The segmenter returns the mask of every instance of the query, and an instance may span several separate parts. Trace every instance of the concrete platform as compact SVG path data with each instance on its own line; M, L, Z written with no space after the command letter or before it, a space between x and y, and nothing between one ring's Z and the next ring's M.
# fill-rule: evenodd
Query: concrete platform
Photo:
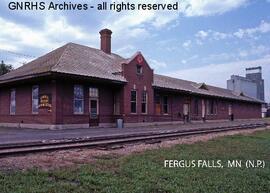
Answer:
M232 122L228 121L213 122L201 123L193 123L173 125L151 126L144 127L124 128L120 129L116 128L96 128L80 129L58 130L48 130L50 129L42 130L33 129L17 128L8 128L0 127L0 145L14 143L38 142L46 140L58 140L71 139L93 137L114 136L121 135L130 135L134 134L160 132L180 131L184 130L205 129L226 126L235 126L243 124L248 124L265 123L268 121L264 119L259 119L255 120L237 120ZM267 122L270 123L270 121Z

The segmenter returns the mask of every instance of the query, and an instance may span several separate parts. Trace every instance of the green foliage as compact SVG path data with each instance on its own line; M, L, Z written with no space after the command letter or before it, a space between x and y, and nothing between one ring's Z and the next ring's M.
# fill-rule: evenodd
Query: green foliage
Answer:
M102 158L96 162L82 166L79 168L69 168L46 172L44 171L34 170L22 172L16 172L8 174L0 173L0 192L33 193L45 192L48 193L89 192L93 193L98 192L133 193L170 193L168 192L191 193L195 192L202 193L252 193L256 192L261 193L270 193L270 131L262 131L248 136L240 135L225 137L206 142L201 142L189 145L178 145L172 148L166 149L151 150L119 158L115 156L110 159L106 159ZM251 159L256 159L265 160L266 164L266 168L225 168L221 169L213 168L163 168L164 159L190 160L195 159L215 160L220 159L223 161L238 159L244 160Z
M9 72L13 69L12 65L8 65L6 64L2 61L1 60L0 69L0 75L1 75L5 74Z

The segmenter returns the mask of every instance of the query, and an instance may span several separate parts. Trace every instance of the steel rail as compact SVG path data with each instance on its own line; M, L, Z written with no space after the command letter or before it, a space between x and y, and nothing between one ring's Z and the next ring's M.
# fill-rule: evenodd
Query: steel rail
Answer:
M200 129L165 132L136 134L115 136L105 137L99 137L83 139L77 139L73 140L52 142L38 143L32 143L18 144L4 145L0 146L0 157L4 157L24 154L41 152L61 150L80 148L86 148L106 147L114 145L126 144L133 143L150 141L152 140L172 138L197 135L223 132L236 130L253 129L267 126L267 124L261 123L256 124L244 124L226 127L225 126L221 127L217 127L208 129Z

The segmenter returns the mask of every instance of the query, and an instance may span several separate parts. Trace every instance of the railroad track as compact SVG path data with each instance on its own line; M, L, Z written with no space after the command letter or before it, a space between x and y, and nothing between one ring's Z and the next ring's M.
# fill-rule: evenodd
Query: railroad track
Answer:
M24 154L51 151L61 150L68 149L87 148L108 147L115 145L120 145L141 142L145 142L155 140L159 140L180 137L187 136L191 136L203 134L216 133L237 130L249 129L253 129L267 126L267 123L257 123L253 124L244 124L226 127L222 127L208 128L209 129L202 128L191 130L174 131L160 132L154 132L138 134L122 135L113 136L97 137L91 138L75 139L52 141L39 142L29 143L16 144L0 145L0 157L4 157Z

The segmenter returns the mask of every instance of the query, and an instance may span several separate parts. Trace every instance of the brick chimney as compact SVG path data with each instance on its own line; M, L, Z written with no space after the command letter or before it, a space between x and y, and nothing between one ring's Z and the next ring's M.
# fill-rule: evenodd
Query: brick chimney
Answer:
M108 54L111 54L111 37L112 31L108 29L104 29L99 32L100 34L101 41L100 45L100 49L104 52Z

